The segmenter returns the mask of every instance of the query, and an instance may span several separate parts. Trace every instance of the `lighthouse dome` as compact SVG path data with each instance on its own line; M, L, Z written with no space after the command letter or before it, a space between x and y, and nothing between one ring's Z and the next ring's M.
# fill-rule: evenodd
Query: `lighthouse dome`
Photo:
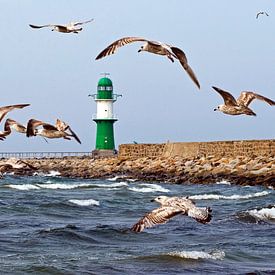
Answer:
M98 87L102 87L103 86L105 87L110 86L108 87L112 86L110 87L114 86L112 85L112 81L108 78L106 77L101 78L98 82Z
M113 99L113 89L112 82L109 78L105 77L103 77L98 81L97 92L97 98L100 99Z

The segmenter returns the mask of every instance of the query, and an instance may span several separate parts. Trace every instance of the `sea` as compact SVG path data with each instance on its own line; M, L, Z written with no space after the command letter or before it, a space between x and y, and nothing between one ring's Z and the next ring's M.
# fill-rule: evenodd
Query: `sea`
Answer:
M208 184L192 184L148 183L125 177L104 179L74 179L64 178L56 171L52 171L48 174L37 173L32 176L17 176L7 173L0 181L0 274L275 274L275 189L261 186L236 186L225 180ZM140 233L131 232L130 228L147 213L159 206L151 200L160 195L171 196L187 196L196 202L196 206L207 206L212 208L213 218L209 224L201 224L187 216L180 215L173 218L165 224L146 229Z

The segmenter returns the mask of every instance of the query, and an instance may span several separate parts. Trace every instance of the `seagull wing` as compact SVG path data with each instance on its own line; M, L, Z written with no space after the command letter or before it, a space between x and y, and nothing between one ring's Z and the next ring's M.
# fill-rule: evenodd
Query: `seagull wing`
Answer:
M38 127L42 125L45 129L45 126L47 129L47 125L52 127L54 127L54 129L56 129L55 127L42 121L41 121L34 119L30 119L27 124L27 130L26 135L27 137L36 136L35 129Z
M228 92L225 91L219 88L212 86L212 88L216 91L223 97L224 101L224 102L226 105L237 106L238 104L234 97Z
M264 101L270 105L275 105L275 102L272 100L268 98L253 92L246 91L242 91L238 99L237 100L238 104L242 105L247 107L254 99L256 99Z
M195 219L196 221L204 224L210 222L212 215L210 213L213 211L208 207L202 208L194 206L187 211L187 215Z
M88 20L83 22L76 22L72 24L75 26L85 24L91 22L95 20L93 19Z
M73 136L80 145L81 143L81 142L77 135L76 134L71 128L72 127L68 127L68 130L70 131L72 138Z
M136 223L136 224L130 229L135 232L140 232L144 230L146 228L152 227L159 224L163 224L165 223L171 218L183 212L181 209L167 206L162 207L155 209L151 212L147 214Z
M6 114L14 109L21 109L30 105L31 104L16 104L18 105L13 105L1 107L0 110L0 123L2 120Z
M47 130L54 131L58 131L58 129L53 125L46 123L42 123L44 124L41 124L44 129Z
M115 53L118 48L130 43L142 41L149 41L143 38L137 37L125 37L116 41L111 44L101 52L100 52L96 58L96 60L97 60L104 57Z
M38 29L37 28L51 27L58 26L56 25L49 24L45 25L42 25L38 26L38 25L29 24L30 27Z
M188 64L187 58L184 52L180 49L176 47L171 47L172 53L174 53L181 64L182 66L185 70L196 85L200 90L200 85L198 80L195 74L191 68Z
M5 123L4 128L5 132L7 129L7 131L11 129L11 128L20 133L26 133L26 127L19 123L14 120L8 118Z

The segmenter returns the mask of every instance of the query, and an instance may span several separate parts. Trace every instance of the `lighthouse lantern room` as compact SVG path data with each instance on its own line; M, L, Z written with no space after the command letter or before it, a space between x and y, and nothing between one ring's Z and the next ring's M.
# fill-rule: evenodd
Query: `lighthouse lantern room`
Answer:
M113 124L118 120L115 116L113 112L113 104L117 99L121 95L113 93L113 85L111 79L107 78L105 73L105 77L101 78L98 82L97 89L97 93L91 95L94 99L96 103L97 107L97 111L95 115L93 115L93 120L97 123L96 138L96 147L92 154L95 156L107 156L115 154L115 148L114 133Z

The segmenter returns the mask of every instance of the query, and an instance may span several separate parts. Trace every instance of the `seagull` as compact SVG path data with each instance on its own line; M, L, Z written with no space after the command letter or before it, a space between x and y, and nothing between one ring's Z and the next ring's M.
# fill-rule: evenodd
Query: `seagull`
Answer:
M147 228L152 227L159 224L163 224L167 222L171 218L175 216L180 214L189 216L195 219L196 221L204 224L210 222L212 216L210 213L212 212L211 208L207 207L204 208L196 207L194 202L186 197L175 197L159 196L152 200L158 202L161 206L148 213L135 224L132 226L131 230L135 232L140 232Z
M31 104L19 104L15 105L12 105L0 107L0 122L1 122L7 113L15 109L21 109L30 105ZM10 127L7 126L5 122L4 131L0 131L0 140L4 140L8 134L9 135L11 132L11 131Z
M195 74L191 68L188 64L187 58L185 54L182 50L178 48L161 42L148 40L140 37L125 37L116 41L111 44L101 52L100 52L96 58L96 60L100 59L104 57L115 53L118 48L130 43L137 42L145 42L140 48L137 52L146 51L155 54L167 56L174 63L174 58L178 60L198 88L200 88L199 82Z
M248 106L254 99L256 99L264 101L270 105L273 106L275 105L275 101L272 100L268 98L253 92L248 91L244 91L242 92L237 100L228 92L216 87L212 86L212 88L216 91L222 96L224 100L224 104L219 105L218 107L213 110L216 111L220 111L226 114L233 115L240 115L242 114L256 116L256 112L255 114Z
M27 130L26 134L28 138L29 137L39 135L44 137L53 139L54 138L63 138L71 141L71 137L75 138L77 142L81 144L81 142L77 135L73 132L69 125L68 125L64 122L58 119L57 120L55 126L35 119L30 119L28 122L27 126ZM40 126L42 126L42 128L38 129L36 129Z
M29 24L30 27L38 29L37 28L51 27L53 32L54 31L65 33L77 33L80 31L82 31L82 28L78 27L79 26L93 21L95 19L90 19L90 20L82 22L71 22L65 25L50 24L38 26L37 25Z
M264 11L261 11L256 14L256 19L258 19L259 15L264 15L269 16L269 14Z
M0 132L0 138L4 138L1 140L5 139L5 137L11 134L12 130L12 129L20 133L26 133L26 127L12 119L8 118L5 123L4 126L4 132Z

